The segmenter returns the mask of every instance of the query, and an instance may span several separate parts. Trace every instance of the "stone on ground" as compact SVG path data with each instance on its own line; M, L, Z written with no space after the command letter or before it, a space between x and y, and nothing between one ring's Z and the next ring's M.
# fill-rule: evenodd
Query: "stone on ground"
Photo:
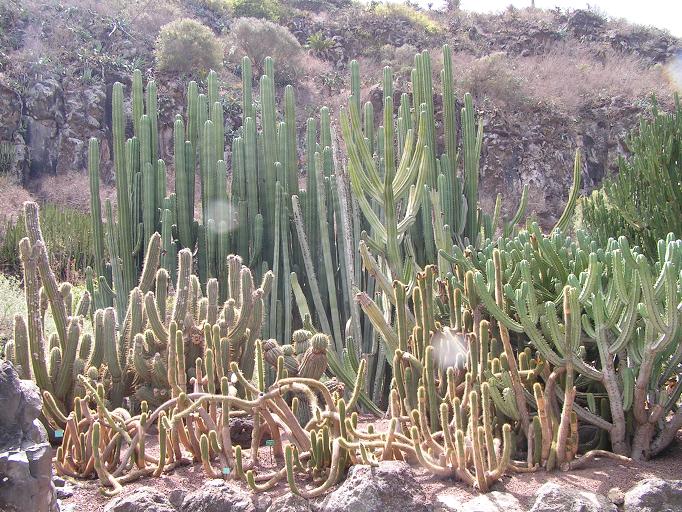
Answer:
M39 390L33 382L20 379L12 364L3 360L0 365L0 510L7 512L58 512L59 507L52 478L52 453L44 427L38 420L42 407L42 400Z
M538 489L535 502L529 512L617 512L617 507L604 496L553 482L547 482Z
M658 478L649 478L640 482L625 494L624 505L624 512L677 512L682 511L682 480L665 480Z
M184 500L179 512L255 512L256 510L249 492L238 487L232 485L222 480L210 480L197 490L187 495Z
M106 505L104 512L175 512L175 510L162 492L150 487L141 487L131 492L119 496L115 498Z
M323 501L320 508L321 512L336 512L344 510L356 512L381 512L388 511L413 512L427 512L431 509L427 504L421 485L415 479L411 468L407 463L400 461L387 461L381 463L376 467L364 465L356 465L350 468L347 479Z

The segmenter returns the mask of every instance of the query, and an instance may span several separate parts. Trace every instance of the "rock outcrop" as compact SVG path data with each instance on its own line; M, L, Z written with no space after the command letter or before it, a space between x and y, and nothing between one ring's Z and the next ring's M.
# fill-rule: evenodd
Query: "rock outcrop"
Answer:
M334 491L327 496L320 507L320 512L337 512L343 510L351 510L355 512L381 512L389 510L398 510L406 512L429 512L430 508L427 502L421 486L415 479L412 469L407 463L400 461L385 461L375 467L364 465L355 465L350 468L346 480Z
M3 360L0 364L0 510L7 512L59 512L59 507L52 479L52 451L44 428L37 418L41 414L42 402L38 388L30 381L20 380L12 364Z

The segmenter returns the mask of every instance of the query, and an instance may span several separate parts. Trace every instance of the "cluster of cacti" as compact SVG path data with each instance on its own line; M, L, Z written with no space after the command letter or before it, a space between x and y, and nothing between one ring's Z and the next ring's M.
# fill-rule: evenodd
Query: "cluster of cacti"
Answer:
M383 293L382 314L389 314L394 302L390 283L394 278L410 282L423 265L440 261L439 250L448 249L454 243L461 246L495 234L500 219L502 195L498 195L493 217L482 212L478 205L479 162L483 135L481 118L477 123L471 96L465 94L461 111L461 134L459 138L452 66L450 49L446 44L443 48L444 67L441 73L443 110L441 119L437 119L434 110L435 90L433 86L430 56L426 51L416 55L411 78L412 95L401 94L396 120L394 116L393 75L388 67L384 69L383 92L383 123L375 133L373 124L374 112L371 102L365 104L360 115L359 71L356 64L351 65L353 90L347 111L342 110L340 118L348 159L348 176L355 199L367 225L366 232L362 233L359 248L364 265L375 279L366 290L371 296L375 290ZM386 386L382 386L386 372L383 354L379 354L370 366L370 375L375 384L371 397L382 404L388 396ZM510 233L524 215L527 202L527 188L524 189L518 209L512 219L503 223L503 233ZM363 351L372 354L382 351L381 345L371 338L363 344ZM443 152L439 153L437 131L443 126Z
M112 90L112 120L113 154L116 182L116 201L117 215L115 219L111 203L108 199L105 206L106 226L103 222L99 192L99 176L100 154L98 140L91 139L89 145L89 163L90 187L95 264L94 273L88 271L88 286L96 308L115 306L117 314L122 318L126 310L129 294L139 280L147 255L144 251L153 234L157 232L161 221L160 212L165 201L166 185L165 161L158 159L158 119L156 86L154 80L148 83L145 97L141 73L137 70L133 75L131 100L134 136L126 140L126 123L122 83L115 83ZM105 255L105 246L108 254L108 261Z
M567 376L575 371L580 377L573 409L581 420L594 425L606 432L612 451L639 459L655 455L669 444L682 423L682 413L675 412L681 391L678 347L680 341L679 314L682 310L681 280L682 256L680 241L672 235L658 243L658 258L651 262L624 238L609 240L607 247L600 247L579 231L575 240L569 239L559 231L545 237L534 225L530 232L521 232L517 238L498 241L496 249L490 242L474 257L455 251L454 260L457 271L471 270L473 283L488 315L533 346L551 366L566 368ZM498 282L503 289L504 308L495 305L490 291L492 284ZM563 303L564 324L557 319L556 308ZM490 268L498 269L493 277Z
M73 304L72 286L69 282L58 283L49 264L49 260L39 223L38 204L28 201L24 206L24 217L27 236L20 241L19 249L23 270L27 313L26 318L17 314L14 319L14 336L5 347L6 358L14 363L21 378L34 380L39 387L54 396L51 402L59 411L64 412L75 396L82 392L76 377L101 358L101 338L82 333L84 318L91 309L91 296L85 291L77 305ZM57 329L47 340L45 332L44 322L48 306Z
M382 334L392 365L393 376L390 405L391 415L395 422L390 431L410 432L420 464L436 475L456 477L484 491L505 473L533 471L539 468L574 468L596 456L620 457L607 452L579 445L578 418L584 419L576 403L576 386L585 377L567 355L578 351L579 332L573 324L581 318L575 316L569 305L578 296L567 288L564 292L564 324L560 326L555 316L556 330L563 333L556 343L564 359L546 356L543 350L534 351L520 340L512 344L506 322L496 320L488 311L504 312L506 308L500 253L496 248L488 269L492 272L490 284L479 290L478 275L471 271L436 280L436 267L428 266L417 275L417 280L408 297L405 285L397 281L393 284L395 303L395 324L388 324L375 303L365 294L358 295L359 302ZM576 460L577 451L586 447L589 451Z
M648 259L624 238L600 245L579 230L574 240L565 236L580 190L581 160L576 153L572 189L564 212L548 236L535 223L519 231L529 197L525 188L512 219L501 219L501 193L490 216L478 208L478 179L483 129L470 96L465 94L458 130L450 50L445 45L442 84L443 117L437 120L429 53L416 55L410 92L395 102L391 70L384 70L383 124L375 129L372 103L361 106L359 66L351 62L351 99L339 116L348 165L340 163L328 108L306 123L306 189L299 191L299 161L293 88L284 89L284 116L277 117L273 61L266 58L258 100L254 99L250 60L243 59L243 125L232 143L229 173L218 75L209 72L205 95L194 81L188 85L186 116L178 115L174 123L174 191L167 195L165 163L159 157L157 98L153 80L144 89L140 72L133 75L131 101L133 137L127 140L122 84L113 85L112 108L117 217L108 201L104 223L99 196L99 146L91 139L89 160L95 263L87 273L87 290L75 308L69 283L59 284L50 270L35 203L25 205L26 238L20 242L28 315L15 318L15 335L4 350L25 378L33 378L44 393L46 417L65 432L55 460L58 473L84 479L96 476L116 493L122 484L142 476L158 475L190 459L202 463L207 476L243 479L256 491L268 490L285 477L293 493L314 498L336 484L348 465L400 458L418 463L437 475L456 477L484 492L505 473L578 467L595 456L644 458L663 451L682 425L681 394L682 243L671 235L656 244L657 258ZM250 455L232 443L230 419L247 416L254 421ZM376 414L388 408L391 419L388 431L358 428L357 404ZM257 452L268 437L281 466L273 472L261 468ZM145 435L158 429L160 456L145 450ZM49 306L57 332L46 341L43 318ZM594 439L579 439L579 423L598 427ZM85 317L92 321L93 335L81 334ZM300 484L303 475L313 488Z
M259 340L254 358L259 374L254 384L241 370L236 361L230 361L226 351L215 345L206 348L204 357L196 359L194 376L187 386L181 336L178 331L177 352L168 356L168 378L172 385L171 396L152 411L143 400L140 415L131 415L125 408L110 409L106 402L106 393L103 384L92 385L83 375L78 378L87 392L74 400L74 410L65 421L63 442L56 453L55 464L58 474L78 478L98 477L106 495L116 494L124 483L146 476L159 476L177 466L191 461L200 462L209 478L243 479L256 491L267 490L285 477L295 492L309 496L319 495L338 481L350 459L341 440L348 420L352 426L357 425L357 414L346 417L357 402L362 374L356 383L348 404L315 378L286 376L282 355L278 355L280 373L271 386L266 386L264 378L264 352ZM321 400L310 422L302 426L295 417L296 404L291 405L282 397L293 392L321 395ZM249 416L254 422L250 452L243 454L241 445L232 444L230 419ZM314 361L326 348L326 335L318 335L305 352L298 371L318 376L321 365ZM282 463L282 468L274 472L261 469L258 453L266 439L272 442L273 455ZM294 471L302 471L324 482L307 492L296 486ZM153 456L145 449L146 435L153 427L158 430L159 456Z
M682 177L682 109L678 93L675 93L674 108L670 113L660 109L654 97L650 115L641 117L638 129L632 132L625 142L628 152L627 157L620 158L618 164L619 172L605 178L601 188L582 200L581 224L592 236L603 244L614 235L626 235L631 243L641 246L643 254L652 259L656 258L658 241L666 237L669 232L682 233L682 195L679 184Z

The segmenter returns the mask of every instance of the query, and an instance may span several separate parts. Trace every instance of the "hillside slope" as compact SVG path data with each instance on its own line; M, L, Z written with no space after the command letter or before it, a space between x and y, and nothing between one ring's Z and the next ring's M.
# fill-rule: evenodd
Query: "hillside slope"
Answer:
M583 186L589 190L615 169L616 157L627 152L622 139L647 109L650 95L654 92L663 106L671 104L674 87L666 72L682 44L666 32L607 20L591 11L508 10L500 14L486 15L463 12L423 12L411 7L360 6L346 1L270 0L277 9L273 19L290 30L298 41L296 89L298 109L312 116L321 105L329 105L335 114L347 97L348 63L353 58L360 60L365 98L380 112L381 67L388 64L395 70L395 92L403 92L414 52L433 48L434 71L440 71L439 45L447 42L453 48L459 98L466 90L472 93L484 119L485 144L482 165L481 200L485 209L491 209L497 192L505 193L505 208L514 208L524 184L531 185L529 208L543 224L550 224L560 213L570 183L573 154L578 147L584 152ZM1 0L0 9L0 144L11 153L11 174L39 197L87 208L88 192L83 174L87 161L87 139L93 136L103 140L103 169L110 169L110 93L114 81L129 83L130 72L137 67L158 81L162 124L166 126L160 152L168 162L172 162L172 118L182 109L186 76L155 71L154 42L161 25L184 16L196 19L210 27L225 47L225 66L220 70L225 104L227 138L240 128L240 79L231 50L235 43L231 29L238 12L224 5L264 5L257 1L188 0L171 2L68 0L64 2Z

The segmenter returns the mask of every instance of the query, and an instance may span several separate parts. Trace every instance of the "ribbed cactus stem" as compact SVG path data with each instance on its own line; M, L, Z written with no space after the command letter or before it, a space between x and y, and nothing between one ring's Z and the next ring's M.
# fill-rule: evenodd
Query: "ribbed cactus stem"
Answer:
M31 356L32 370L36 382L41 389L49 392L54 395L54 387L49 377L46 359L46 351L41 312L37 274L36 254L33 252L28 238L23 238L19 244L20 256L22 261L27 312L27 317L29 348Z
M178 254L178 274L177 278L175 303L172 311L171 318L178 326L182 326L189 307L190 293L190 280L192 261L192 252L188 249L183 249Z

